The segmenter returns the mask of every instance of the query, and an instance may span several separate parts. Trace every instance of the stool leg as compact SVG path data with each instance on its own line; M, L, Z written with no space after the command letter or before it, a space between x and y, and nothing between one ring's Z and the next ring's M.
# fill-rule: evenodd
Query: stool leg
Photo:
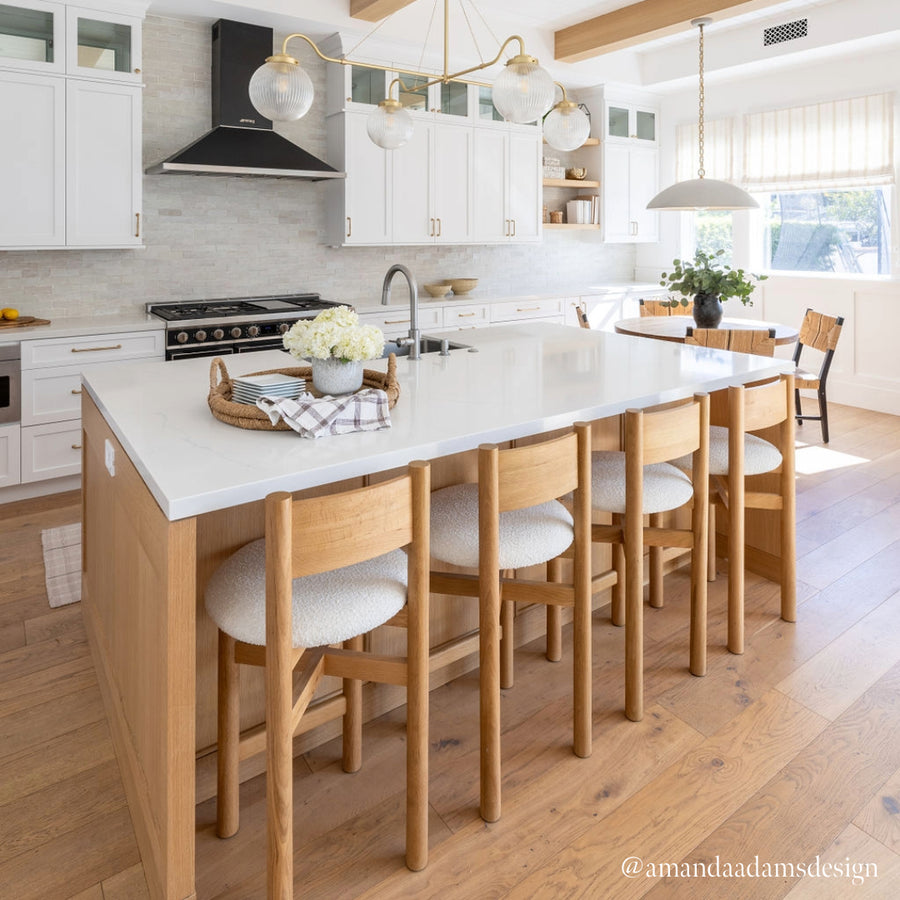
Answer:
M501 601L500 625L501 629L500 656L500 685L502 689L512 688L514 684L514 633L515 605L513 601Z
M827 403L824 391L820 391L817 395L818 397L819 411L821 423L821 428L823 443L829 443L829 434L827 410Z
M662 608L664 604L663 587L663 548L658 546L650 546L649 551L649 605L654 608ZM659 513L649 515L649 526L654 527L661 527L663 523L663 515Z
M560 662L562 653L561 616L561 608L554 604L548 604L546 608L546 657L549 662ZM562 582L562 560L558 557L547 562L547 582Z
M795 440L795 426L793 420L789 415L782 426L784 433L782 455L781 491L782 497L781 538L781 616L783 620L794 623L797 619L796 560L796 504L794 444Z
M636 504L630 496L627 501L630 509L636 506L639 512L625 516L625 711L628 719L639 722L643 716L643 525L639 503L642 498L638 495Z
M744 583L745 499L744 459L744 432L732 426L729 431L729 474L728 478L729 506L728 559L729 563L728 582L728 622L727 645L730 652L741 655L744 651Z
M221 839L233 836L239 828L239 724L240 689L239 667L235 660L235 640L220 629L218 633L218 707L217 730L218 753L217 762L217 822L216 833Z
M708 530L707 571L707 581L714 582L717 576L716 563L716 506L714 501L710 501L708 508Z
M625 587L626 583L625 554L623 543L613 543L611 547L612 565L616 572L617 577L611 593L611 620L613 625L620 627L625 624ZM613 514L612 519L614 525L621 525L624 517L620 514Z
M349 773L357 772L361 767L362 761L362 680L345 678L342 682L343 693L346 701L346 710L343 717L342 730L342 770ZM343 646L347 649L357 651L363 650L364 642L363 635L346 640Z

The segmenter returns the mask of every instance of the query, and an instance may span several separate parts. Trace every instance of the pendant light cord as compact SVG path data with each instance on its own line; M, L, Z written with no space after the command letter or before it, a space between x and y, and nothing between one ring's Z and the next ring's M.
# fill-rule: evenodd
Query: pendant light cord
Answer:
M699 164L698 175L701 179L705 177L704 158L704 115L705 99L704 76L704 24L702 21L699 26L699 106L698 125L699 147Z

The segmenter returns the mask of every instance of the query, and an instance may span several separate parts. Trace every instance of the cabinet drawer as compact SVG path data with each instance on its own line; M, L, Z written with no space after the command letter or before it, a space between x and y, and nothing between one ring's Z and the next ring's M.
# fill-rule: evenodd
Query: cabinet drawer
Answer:
M20 484L20 427L17 423L13 425L0 426L0 487Z
M81 466L81 451L82 433L80 421L29 426L21 428L21 482L28 483L47 479L80 474Z
M24 370L22 374L22 399L21 422L26 426L77 419L81 416L81 368L76 366L60 366L41 369Z
M564 299L546 299L542 300L530 299L523 300L494 304L491 310L491 321L496 323L557 316L562 316L564 312Z
M127 332L41 340L21 341L21 363L23 370L45 366L87 366L95 363L140 358L164 358L163 330L157 331Z
M490 321L490 307L486 305L466 305L464 306L444 307L444 328L468 328L488 325Z
M394 337L406 334L409 330L411 322L409 311L407 307L400 308L388 308L383 312L375 312L363 313L359 315L360 323L379 326L387 337ZM424 332L430 329L440 328L442 323L442 311L440 307L425 307L419 309L419 329Z

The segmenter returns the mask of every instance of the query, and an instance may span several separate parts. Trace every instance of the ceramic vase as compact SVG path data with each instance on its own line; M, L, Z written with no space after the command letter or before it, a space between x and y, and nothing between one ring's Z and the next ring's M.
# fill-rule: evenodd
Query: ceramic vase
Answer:
M311 363L313 385L318 392L332 396L351 393L361 388L363 377L363 361L353 361L345 362L337 358L333 358L321 359L312 358Z
M723 316L723 308L719 295L699 293L694 296L692 314L697 328L717 328Z

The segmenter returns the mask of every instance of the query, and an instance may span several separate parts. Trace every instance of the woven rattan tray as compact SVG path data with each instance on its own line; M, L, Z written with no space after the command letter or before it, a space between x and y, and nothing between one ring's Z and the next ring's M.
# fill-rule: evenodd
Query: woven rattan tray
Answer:
M222 358L217 357L212 360L210 370L210 388L208 396L208 404L213 416L223 422L238 427L253 430L271 431L276 430L288 431L292 430L282 419L274 426L266 413L255 406L232 402L232 382ZM363 375L363 388L377 388L386 392L390 408L396 404L400 391L396 376L396 355L389 354L387 372L365 369ZM255 375L275 373L308 379L308 391L316 393L312 387L311 366L298 367L273 369L249 373Z

